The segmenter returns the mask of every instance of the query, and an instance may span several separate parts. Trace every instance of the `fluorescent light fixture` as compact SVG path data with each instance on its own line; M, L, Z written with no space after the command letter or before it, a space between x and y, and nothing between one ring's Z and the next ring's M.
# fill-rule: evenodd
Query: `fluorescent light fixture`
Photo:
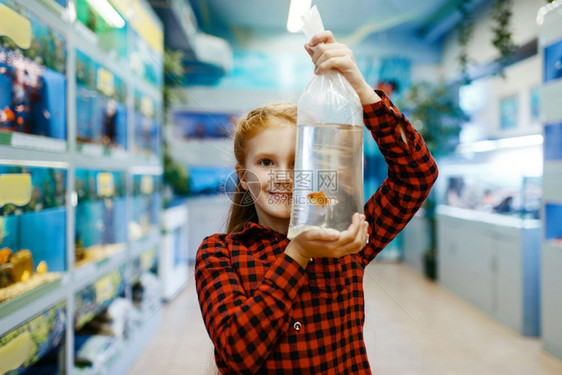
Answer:
M302 17L307 10L310 9L312 0L291 0L287 24L287 30L292 33L297 33L302 30L303 24Z
M523 136L518 137L506 138L497 140L498 148L509 148L522 147L526 147L543 144L543 137L540 133L535 135Z
M461 144L457 148L458 153L474 153L492 151L509 148L519 148L539 145L543 143L543 136L539 133L534 135L530 135L506 138L495 140L487 140Z
M90 5L104 20L108 25L117 28L123 28L125 25L125 21L121 16L113 7L107 0L86 0Z
M74 2L70 1L71 2L68 2L67 10L67 14L70 22L73 23L75 20L76 22L77 15L75 6Z

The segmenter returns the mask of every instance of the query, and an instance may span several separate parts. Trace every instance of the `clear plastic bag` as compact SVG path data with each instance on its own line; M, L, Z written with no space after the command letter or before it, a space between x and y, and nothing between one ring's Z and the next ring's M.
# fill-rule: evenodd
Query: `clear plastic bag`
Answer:
M296 156L293 180L293 203L288 238L293 238L304 231L321 228L330 228L342 231L349 227L353 213L358 212L363 213L363 134L362 107L358 96L346 79L337 71L333 70L314 77L300 96L297 106L298 111ZM324 29L317 9L315 5L303 18L304 25L303 30L308 39Z

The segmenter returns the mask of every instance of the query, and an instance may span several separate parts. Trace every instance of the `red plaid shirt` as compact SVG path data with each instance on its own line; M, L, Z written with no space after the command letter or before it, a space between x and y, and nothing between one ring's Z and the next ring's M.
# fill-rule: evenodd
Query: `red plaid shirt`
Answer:
M363 278L365 267L404 227L423 203L438 174L437 167L421 137L399 111L382 92L377 91L383 100L364 107L364 122L378 144L389 167L389 176L365 205L366 220L370 223L369 242L361 252L337 259L327 258L316 258L304 269L284 252L289 242L285 234L249 221L241 231L228 234L215 234L204 239L197 254L195 275L199 301L205 325L215 347L215 357L218 368L224 374L371 374L363 338L364 312ZM404 124L408 145L401 140L399 122Z

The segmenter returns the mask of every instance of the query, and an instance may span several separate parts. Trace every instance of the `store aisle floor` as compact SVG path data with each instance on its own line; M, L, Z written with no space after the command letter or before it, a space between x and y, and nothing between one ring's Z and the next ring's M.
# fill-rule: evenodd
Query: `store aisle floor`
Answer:
M496 375L500 374L519 375L548 375L562 374L562 362L542 350L540 340L525 338L496 322L436 284L426 280L404 265L375 262L368 267L365 279L366 310L365 339L374 375ZM130 371L130 375L157 374L185 374L204 375L211 374L212 347L203 325L197 302L194 281L190 280L185 290L172 302L165 307L164 322L159 332Z

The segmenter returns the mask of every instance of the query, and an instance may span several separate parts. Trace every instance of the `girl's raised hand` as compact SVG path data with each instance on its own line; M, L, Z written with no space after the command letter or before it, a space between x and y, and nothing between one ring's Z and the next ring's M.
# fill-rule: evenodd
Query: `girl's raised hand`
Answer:
M333 34L329 31L324 31L313 36L309 42L305 44L305 49L312 58L316 68L314 73L321 74L331 69L336 69L345 77L357 93L363 105L378 102L380 98L365 80L360 71L355 61L352 51L344 44L336 42Z
M339 258L346 255L358 253L366 244L368 237L368 223L365 219L365 216L355 212L352 218L352 224L344 231L340 232L330 229L320 229L303 232L297 236L290 242L285 251L290 256L304 267L305 267L311 257L324 257Z

